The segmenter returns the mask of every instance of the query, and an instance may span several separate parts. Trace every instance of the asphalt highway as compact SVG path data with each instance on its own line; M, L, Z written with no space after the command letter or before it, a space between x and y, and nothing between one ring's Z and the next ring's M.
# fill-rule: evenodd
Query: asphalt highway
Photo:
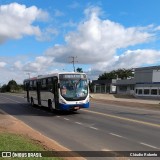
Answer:
M37 130L48 137L55 140L62 145L74 151L160 151L160 110L152 110L143 108L122 106L117 105L113 105L102 102L96 102L92 101L89 109L82 109L78 111L73 113L65 112L60 112L50 113L48 109L41 107L31 107L31 105L26 102L24 98L4 94L0 94L0 109L22 121L31 127Z

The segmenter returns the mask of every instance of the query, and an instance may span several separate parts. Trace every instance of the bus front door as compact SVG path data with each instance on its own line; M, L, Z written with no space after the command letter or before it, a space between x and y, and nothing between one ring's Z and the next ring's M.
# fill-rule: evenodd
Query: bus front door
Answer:
M27 101L30 102L29 93L29 86L30 88L29 83L27 83L26 86L27 97Z
M59 102L58 99L59 99L58 92L58 79L59 78L55 77L53 79L53 87L54 99L55 105L55 109L58 109Z
M38 105L41 105L41 98L40 91L41 83L40 82L36 82L37 84L36 83L37 87L37 95Z

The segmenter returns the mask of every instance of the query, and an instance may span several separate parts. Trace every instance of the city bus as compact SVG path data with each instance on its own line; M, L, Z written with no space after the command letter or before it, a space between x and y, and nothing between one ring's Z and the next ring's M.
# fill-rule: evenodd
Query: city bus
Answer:
M89 87L87 77L85 73L73 72L65 72L61 73L58 73L46 75L43 75L27 79L24 80L24 89L26 92L26 96L25 96L27 100L32 106L36 105L48 107L52 112L55 110L65 110L76 111L82 108L89 108Z

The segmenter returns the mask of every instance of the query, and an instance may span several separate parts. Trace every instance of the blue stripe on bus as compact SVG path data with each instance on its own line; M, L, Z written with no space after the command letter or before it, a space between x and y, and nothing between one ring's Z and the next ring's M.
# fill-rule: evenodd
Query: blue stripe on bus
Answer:
M87 108L89 108L89 102L85 104L63 104L59 103L59 105L58 109L63 110L67 110L74 109L74 107Z

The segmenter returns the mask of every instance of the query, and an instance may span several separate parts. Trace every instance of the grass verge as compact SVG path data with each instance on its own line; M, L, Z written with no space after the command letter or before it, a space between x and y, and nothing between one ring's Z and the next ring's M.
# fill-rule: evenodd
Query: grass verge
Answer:
M28 151L45 151L44 147L39 144L36 143L32 140L24 136L16 134L8 133L0 133L0 151L25 151L23 152ZM40 158L40 160L62 160L62 158L50 157L44 157ZM0 158L0 159L4 160L5 159L9 160L12 159L16 160L20 160L22 158ZM26 158L28 157L22 159L29 160L36 160L39 158Z

